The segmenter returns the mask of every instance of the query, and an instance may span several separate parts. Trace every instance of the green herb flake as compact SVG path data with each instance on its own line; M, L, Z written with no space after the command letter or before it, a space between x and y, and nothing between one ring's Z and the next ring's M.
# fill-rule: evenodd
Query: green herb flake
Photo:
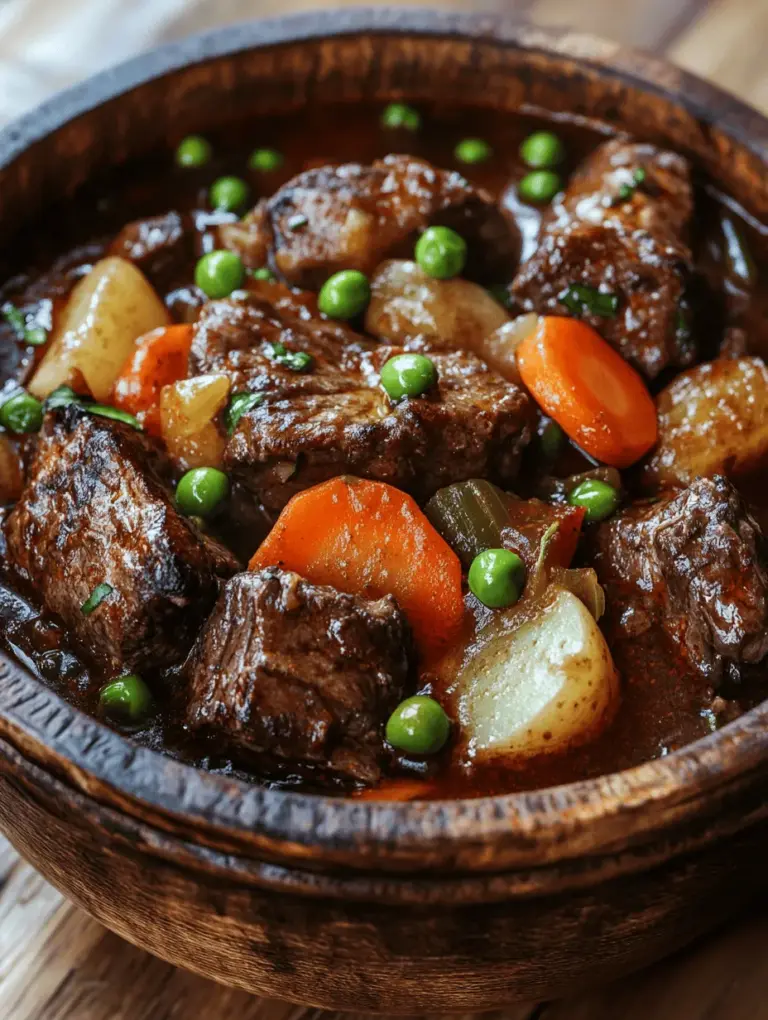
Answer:
M139 421L134 415L111 406L93 403L82 402L80 406L88 413L127 424L138 431L143 431L143 427Z
M264 394L259 392L241 392L233 395L224 416L224 420L228 435L232 435L241 418L247 413L262 403L264 399Z
M512 307L512 298L507 285L499 283L491 285L487 289L488 294L496 301L508 310Z
M253 279L271 282L277 281L276 275L267 267L261 267L256 269L248 270Z
M119 421L130 426L138 431L143 431L143 427L139 421L134 415L108 405L99 404L77 394L70 386L59 386L47 398L44 405L46 411L58 409L74 404L88 413L113 420Z
M314 364L314 360L311 354L303 351L292 352L287 349L283 343L274 343L270 345L271 347L271 356L273 360L292 371L299 373L310 371Z
M571 284L558 296L558 300L567 307L572 314L578 317L588 314L605 318L615 318L619 305L619 296L613 293L600 291L590 286L579 284Z
M612 204L620 204L631 199L637 190L645 183L647 176L646 170L641 167L634 169L631 183L625 183L620 186L616 198Z
M559 522L553 522L547 529L541 539L539 549L535 566L534 573L538 573L543 570L546 564L546 560L549 549L559 529Z
M19 339L32 346L41 346L47 342L48 334L46 330L41 327L27 327L26 316L12 302L6 302L0 310L4 318L16 333Z
M71 387L63 385L53 390L45 400L45 409L50 410L59 409L74 403L81 403L81 399Z
M308 219L306 215L299 213L290 217L287 222L287 229L291 231L296 231L300 230L308 224Z
M88 598L81 606L81 611L84 616L89 616L114 590L112 586L106 582L102 582L95 587Z

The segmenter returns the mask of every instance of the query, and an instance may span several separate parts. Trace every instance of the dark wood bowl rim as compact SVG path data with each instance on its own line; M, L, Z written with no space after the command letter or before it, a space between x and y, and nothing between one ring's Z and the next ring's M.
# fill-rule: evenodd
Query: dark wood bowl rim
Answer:
M331 798L262 788L185 765L133 743L73 707L8 656L0 656L0 733L28 757L61 772L56 760L64 763L67 780L98 799L100 786L115 793L126 812L141 811L182 820L199 831L239 834L254 846L287 854L299 863L311 854L316 863L325 853L354 852L397 845L428 857L438 845L473 848L481 855L499 855L513 868L518 850L522 861L534 843L549 862L582 854L608 852L620 826L622 838L651 839L669 817L680 823L698 814L709 795L737 785L763 764L768 754L768 701L742 716L727 727L669 756L621 773L541 791L467 801L393 804ZM190 65L257 48L360 33L483 40L491 44L558 55L673 102L704 123L711 124L768 163L768 120L725 92L665 62L579 34L538 29L504 16L458 14L433 10L362 8L311 13L228 27L158 48L68 89L0 131L0 167L4 167L34 143L80 115L149 80Z

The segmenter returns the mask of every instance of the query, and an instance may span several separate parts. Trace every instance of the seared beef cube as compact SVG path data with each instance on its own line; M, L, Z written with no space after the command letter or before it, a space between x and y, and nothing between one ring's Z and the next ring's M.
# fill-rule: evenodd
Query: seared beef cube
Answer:
M258 757L297 768L313 766L365 784L379 779L384 727L389 715L408 692L410 631L392 596L374 602L310 583L293 573L271 568L257 572L240 574L228 581L184 668L190 691L186 721L192 730L212 734L237 757Z
M344 472L391 483L425 500L442 486L472 477L489 477L505 485L516 477L521 453L530 438L531 404L523 390L490 371L480 359L466 352L429 353L440 375L437 388L423 396L393 404L378 382L383 363L403 350L375 344L321 319L296 318L259 298L241 302L210 302L199 321L190 359L195 372L223 372L231 378L233 391L264 391L264 401L241 418L224 451L227 469L270 510L279 510L295 492ZM274 356L274 343L282 343L286 351L310 353L314 360L311 371L294 372Z
M44 607L62 619L87 657L99 667L112 673L166 667L183 659L218 594L219 578L234 574L238 564L228 551L199 532L192 523L176 511L170 489L165 483L165 458L151 440L125 424L97 417L72 406L47 416L25 490L6 521L7 563L18 578L36 592ZM102 583L111 589L91 612L82 608Z
M692 665L714 682L720 679L726 661L738 664L760 662L768 650L768 549L763 534L732 485L721 476L696 480L689 488L655 502L635 504L600 526L598 531L596 567L600 581L606 587L608 605L625 632L638 634L660 621L687 654Z
M578 313L650 380L668 366L679 367L691 364L696 356L681 306L692 256L684 238L693 207L689 165L682 156L647 145L614 140L599 147L575 174L544 227L538 249L520 271L513 285L513 292L525 310L566 315ZM568 290L575 285L617 297L615 314L607 307L604 314L591 313L583 300L583 292Z
M411 257L416 236L429 225L448 225L462 234L469 244L468 273L491 281L509 278L515 266L519 244L511 225L485 192L475 189L458 173L435 168L426 162L409 156L391 155L368 166L356 164L323 167L306 171L287 183L270 200L260 203L243 224L219 230L222 242L242 254L248 265L263 264L267 254L274 268L292 285L318 290L329 276L342 269L357 269L369 275L385 258Z
M343 325L320 317L310 295L296 295L280 284L258 283L248 297L207 302L196 324L189 365L190 375L224 373L230 378L233 393L252 390L276 390L285 396L297 393L334 392L359 385L358 370L360 353L376 349L377 345ZM307 352L314 358L310 371L297 372L274 355L274 347L281 344L289 352Z
M189 275L195 252L194 232L178 212L172 211L165 214L131 222L123 228L110 246L109 253L133 261L160 291L180 283Z

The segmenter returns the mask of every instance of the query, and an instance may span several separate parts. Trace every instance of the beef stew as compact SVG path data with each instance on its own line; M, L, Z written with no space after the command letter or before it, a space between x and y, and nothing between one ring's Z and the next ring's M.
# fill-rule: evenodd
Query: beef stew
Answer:
M370 798L479 796L540 787L609 772L668 753L727 722L768 695L768 560L763 407L768 331L763 271L766 234L678 153L610 134L603 126L396 105L386 110L335 108L227 130L209 140L191 138L86 190L24 238L1 255L0 493L3 511L0 629L5 647L66 697L141 742L199 766L267 783Z

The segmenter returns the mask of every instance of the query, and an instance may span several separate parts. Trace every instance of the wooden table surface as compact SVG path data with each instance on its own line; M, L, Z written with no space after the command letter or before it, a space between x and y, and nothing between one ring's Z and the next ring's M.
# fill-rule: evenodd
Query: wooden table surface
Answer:
M0 1020L317 1020L332 1020L329 1016L229 990L180 971L121 941L69 904L0 839ZM154 43L230 22L302 8L330 6L310 0L33 0L0 0L0 122L34 105L52 91ZM523 12L538 24L571 26L670 56L685 68L707 76L768 112L768 0L523 0L447 1L443 6ZM509 1008L499 1016L515 1020L768 1020L768 902L757 900L750 915L676 957L628 979L571 1000Z

